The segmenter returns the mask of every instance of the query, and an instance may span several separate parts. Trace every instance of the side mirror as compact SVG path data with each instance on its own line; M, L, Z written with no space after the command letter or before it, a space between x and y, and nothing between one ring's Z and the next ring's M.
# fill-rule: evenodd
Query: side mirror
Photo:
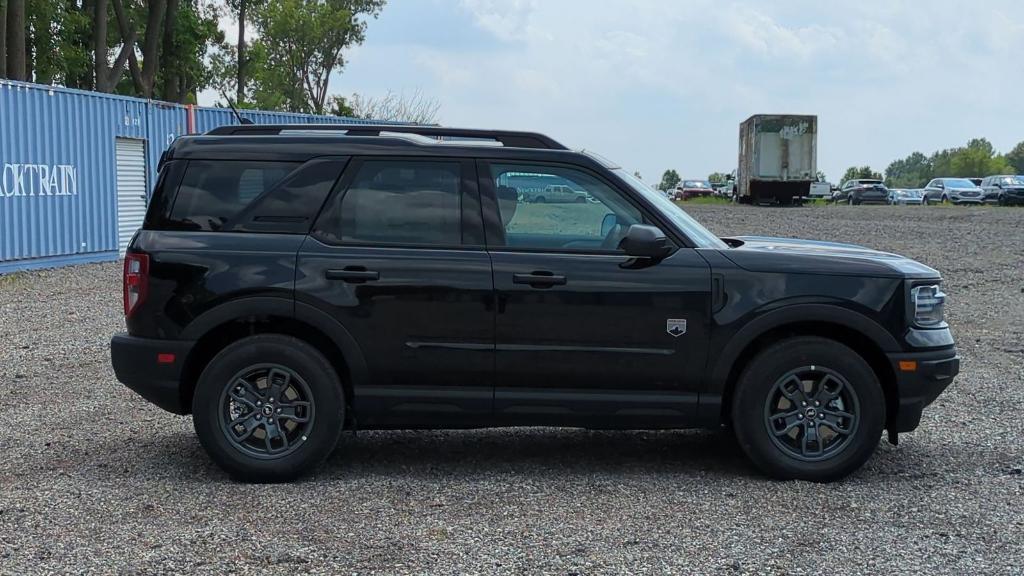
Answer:
M668 255L672 247L664 233L657 227L648 225L636 224L630 226L625 235L620 242L618 248L623 251L629 256L639 258L662 259Z
M611 232L618 224L618 220L617 216L613 213L607 213L603 218L601 225L601 230L600 235L603 237L607 237Z

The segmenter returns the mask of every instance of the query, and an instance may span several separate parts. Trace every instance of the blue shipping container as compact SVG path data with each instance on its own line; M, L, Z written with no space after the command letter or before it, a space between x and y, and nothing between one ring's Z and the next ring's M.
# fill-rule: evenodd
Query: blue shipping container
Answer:
M18 270L115 259L130 233L141 223L141 211L155 178L158 158L174 139L189 132L202 133L215 127L238 123L230 110L195 107L20 82L0 81L0 274ZM245 110L242 114L259 124L362 123L366 121L348 118Z

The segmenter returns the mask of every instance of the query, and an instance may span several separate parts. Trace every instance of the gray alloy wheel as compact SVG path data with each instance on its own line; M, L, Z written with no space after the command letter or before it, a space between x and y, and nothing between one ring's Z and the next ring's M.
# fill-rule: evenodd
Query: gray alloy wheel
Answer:
M267 363L248 367L235 374L228 385L224 387L219 404L220 427L230 445L248 456L262 459L283 458L298 449L307 439L314 424L315 406L309 386L296 372L287 367L277 364Z
M808 462L820 461L834 457L848 446L858 427L860 416L860 401L854 389L840 373L822 366L804 366L788 372L776 381L766 399L764 407L764 422L774 445L792 458Z

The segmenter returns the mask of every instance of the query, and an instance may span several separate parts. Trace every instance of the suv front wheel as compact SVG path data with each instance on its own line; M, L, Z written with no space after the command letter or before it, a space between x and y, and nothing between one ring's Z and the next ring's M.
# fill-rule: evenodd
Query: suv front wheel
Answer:
M775 478L828 481L844 477L859 468L875 451L884 426L885 399L877 376L865 360L850 348L838 342L818 337L797 337L782 341L760 352L750 363L739 378L732 408L732 421L739 444L757 467Z
M344 420L344 399L338 376L329 361L316 349L302 340L284 335L266 334L247 337L228 346L212 359L200 376L193 400L193 416L195 429L200 442L215 462L235 479L253 482L270 482L291 480L318 465L332 452L339 438Z

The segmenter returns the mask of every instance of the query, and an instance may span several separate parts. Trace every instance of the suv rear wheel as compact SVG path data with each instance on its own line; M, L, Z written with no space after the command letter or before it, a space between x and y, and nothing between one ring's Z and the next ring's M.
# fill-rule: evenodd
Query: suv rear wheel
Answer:
M267 334L248 337L231 344L213 358L200 377L193 400L194 425L199 440L214 461L236 479L255 482L290 481L319 464L332 452L339 438L344 420L344 400L338 376L330 363L320 352L302 340L287 336Z
M738 381L732 409L732 421L739 444L757 467L775 478L827 481L844 477L859 468L871 455L877 446L884 425L885 409L884 395L875 373L862 357L844 344L818 337L798 337L785 340L762 351L747 366Z

